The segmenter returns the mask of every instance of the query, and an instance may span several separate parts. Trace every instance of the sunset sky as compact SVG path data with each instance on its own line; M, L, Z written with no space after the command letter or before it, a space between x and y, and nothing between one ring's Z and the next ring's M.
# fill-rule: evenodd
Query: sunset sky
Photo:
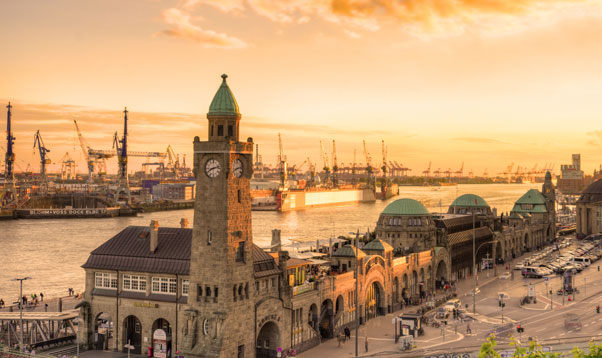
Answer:
M432 160L432 169L457 169L465 161L465 171L500 173L510 162L530 168L548 162L569 163L571 153L581 153L584 170L589 174L602 163L602 0L85 0L0 1L0 78L1 126L5 129L6 103L12 101L18 163L23 169L33 158L33 134L39 128L55 163L68 151L77 161L82 159L72 120L76 119L92 147L110 150L113 131L122 131L123 106L129 108L131 150L163 151L170 143L177 153L191 155L194 135L206 136L206 112L225 72L243 115L240 134L253 137L266 163L275 163L278 133L282 133L285 151L291 163L300 163L309 155L313 162L320 162L320 139L329 147L335 138L340 162L351 162L355 148L359 161L364 161L361 149L364 138L374 161L380 161L380 141L385 140L390 158L406 165L419 175ZM136 160L131 170L140 168ZM78 171L85 171L81 160Z

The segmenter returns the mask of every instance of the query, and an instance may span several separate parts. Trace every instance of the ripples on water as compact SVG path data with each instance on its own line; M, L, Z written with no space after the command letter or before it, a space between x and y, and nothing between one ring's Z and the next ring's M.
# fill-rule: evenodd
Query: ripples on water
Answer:
M84 271L81 267L91 251L129 225L149 225L150 220L158 220L161 226L179 227L180 218L187 218L192 225L193 210L148 213L135 217L96 219L23 220L9 221L0 221L0 298L12 303L18 294L18 283L9 281L13 277L32 276L32 280L24 282L24 294L44 292L47 297L65 296L70 286L78 292L84 289ZM447 211L448 206L459 194L474 193L480 195L493 207L498 208L498 213L510 211L514 202L530 188L540 188L540 184L510 185L497 184L493 185L460 185L456 187L400 187L400 196L384 201L340 207L331 207L284 213L272 212L252 212L254 242L260 246L269 244L272 228L282 229L282 237L285 242L292 239L312 241L318 238L326 238L334 235L345 235L350 232L373 230L379 215L389 202L406 197L421 201L431 212Z

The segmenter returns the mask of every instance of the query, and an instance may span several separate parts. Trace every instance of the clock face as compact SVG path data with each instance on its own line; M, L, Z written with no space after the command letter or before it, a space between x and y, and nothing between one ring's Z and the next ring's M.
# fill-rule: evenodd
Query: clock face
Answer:
M242 176L243 172L243 165L240 159L237 159L233 162L232 167L233 173L235 177L239 178Z
M208 160L205 167L205 171L208 177L213 178L217 177L220 174L221 170L221 165L219 161L215 159L212 159Z

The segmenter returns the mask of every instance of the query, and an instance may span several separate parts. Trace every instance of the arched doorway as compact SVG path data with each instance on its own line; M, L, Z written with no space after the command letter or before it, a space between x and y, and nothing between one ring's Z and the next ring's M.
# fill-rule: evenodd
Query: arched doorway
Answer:
M501 242L499 240L496 244L496 251L495 249L496 255L495 253L496 257L495 258L496 264L503 264L504 262L503 247Z
M277 350L280 345L280 334L278 326L275 322L269 321L264 324L260 330L257 338L256 353L256 358L273 358L277 357Z
M381 285L376 281L369 285L366 292L365 305L365 314L366 320L376 317L378 315L385 315L384 300L384 293Z
M550 226L548 226L547 230L546 237L548 241L553 241L555 239L552 234L552 227Z
M400 298L399 295L399 281L398 277L395 277L393 281L393 301L395 304L399 303Z
M437 264L436 269L435 279L436 279L438 283L439 281L438 288L442 289L443 287L443 283L448 280L447 273L447 266L445 261L444 260L440 260Z
M123 324L123 341L124 345L128 344L128 343L134 347L129 353L136 354L141 354L141 338L142 328L140 320L134 315L130 315L125 318ZM129 349L123 348L123 352L127 353Z
M322 302L320 317L319 331L321 336L326 339L334 337L334 318L333 305L332 300L328 299Z
M312 328L316 331L318 331L318 317L319 319L317 306L316 304L312 304L309 309L308 318L308 322Z
M425 275L424 268L421 268L420 271L419 291L419 294L421 298L424 298L426 294L425 279Z
M418 294L418 273L414 270L412 273L411 292L413 297L414 296Z
M409 303L408 302L408 275L404 273L403 278L403 284L402 295L402 299L403 299L405 304Z
M432 284L433 286L432 275L433 273L432 266L429 265L427 270L426 273L426 283L427 291L432 294L433 290Z
M153 356L160 358L170 358L172 353L172 331L170 323L166 319L160 318L154 321L152 328L153 350Z
M106 313L102 312L97 315L94 324L94 349L99 350L108 350L114 348L113 338L114 328L112 319L110 315Z
M524 248L523 251L529 251L529 234L527 233L525 233L523 243Z

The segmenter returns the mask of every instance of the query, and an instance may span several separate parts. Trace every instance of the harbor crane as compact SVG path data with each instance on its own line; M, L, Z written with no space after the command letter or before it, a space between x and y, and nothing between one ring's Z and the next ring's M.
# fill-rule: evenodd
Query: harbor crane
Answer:
M441 169L439 168L433 172L435 178L436 177L440 177L442 173Z
M48 182L46 172L46 165L51 164L51 159L47 158L47 154L51 151L46 148L44 142L42 138L39 130L38 129L34 137L33 149L38 148L40 159L40 171L39 186L39 190L41 194L47 194L48 190Z
M324 179L324 183L328 183L329 182L330 174L330 166L327 154L324 148L323 143L324 142L320 141L321 150L321 154L323 162Z
M429 164L427 168L428 169L426 169L422 171L422 176L425 177L430 177L431 171L431 166L432 162L430 161L429 160Z
M68 151L63 157L61 160L61 180L69 180L76 179L76 164L74 160L70 157Z
M338 187L338 178L337 176L339 168L338 165L337 160L336 147L336 143L334 139L333 141L332 162L332 184L334 188Z
M127 170L128 155L127 146L127 120L128 122L127 114L128 112L127 107L123 110L124 116L124 124L123 135L120 140L117 132L115 132L113 145L116 150L118 161L118 185L116 190L114 200L116 204L119 200L122 193L125 197L126 204L131 203L131 195L129 187L129 180Z
M13 149L14 142L16 138L12 135L11 124L11 111L12 107L9 101L7 108L7 134L6 138L7 142L7 146L5 155L4 184L2 195L0 198L0 206L9 205L13 203L18 206L18 199L14 174L15 155Z
M85 160L87 164L88 172L88 182L89 184L93 183L95 168L97 172L101 176L106 174L106 159L113 157L115 154L111 151L106 151L96 150L92 149L88 143L83 136L77 123L74 119L76 130L80 144Z
M175 153L171 145L168 145L165 155L167 159L167 164L166 169L171 172L172 172L175 179L179 179L180 169L179 156L175 154Z
M395 160L396 169L399 170L401 176L406 176L408 175L408 171L411 171L412 169L405 167L401 164L400 164L396 161Z
M278 133L279 149L279 154L278 159L279 163L280 181L280 187L283 189L287 188L288 184L287 161L283 151L283 146L282 142L281 135L282 134Z
M310 158L308 157L307 159L309 175L310 175L309 182L306 186L308 187L312 187L315 186L316 173L316 169L315 164L311 162Z
M363 146L364 154L366 161L366 167L365 169L368 176L367 182L369 187L371 187L374 191L375 189L375 179L373 175L374 171L374 169L372 165L371 157L367 149L365 140L363 140Z
M262 157L259 152L259 144L256 144L256 154L254 166L254 176L260 175L259 176L259 178L264 178L264 166L262 162Z
M356 186L356 150L354 147L353 162L351 166L352 181L352 185Z
M455 172L456 177L461 178L463 175L464 166L464 162L462 162L461 167L458 171Z

